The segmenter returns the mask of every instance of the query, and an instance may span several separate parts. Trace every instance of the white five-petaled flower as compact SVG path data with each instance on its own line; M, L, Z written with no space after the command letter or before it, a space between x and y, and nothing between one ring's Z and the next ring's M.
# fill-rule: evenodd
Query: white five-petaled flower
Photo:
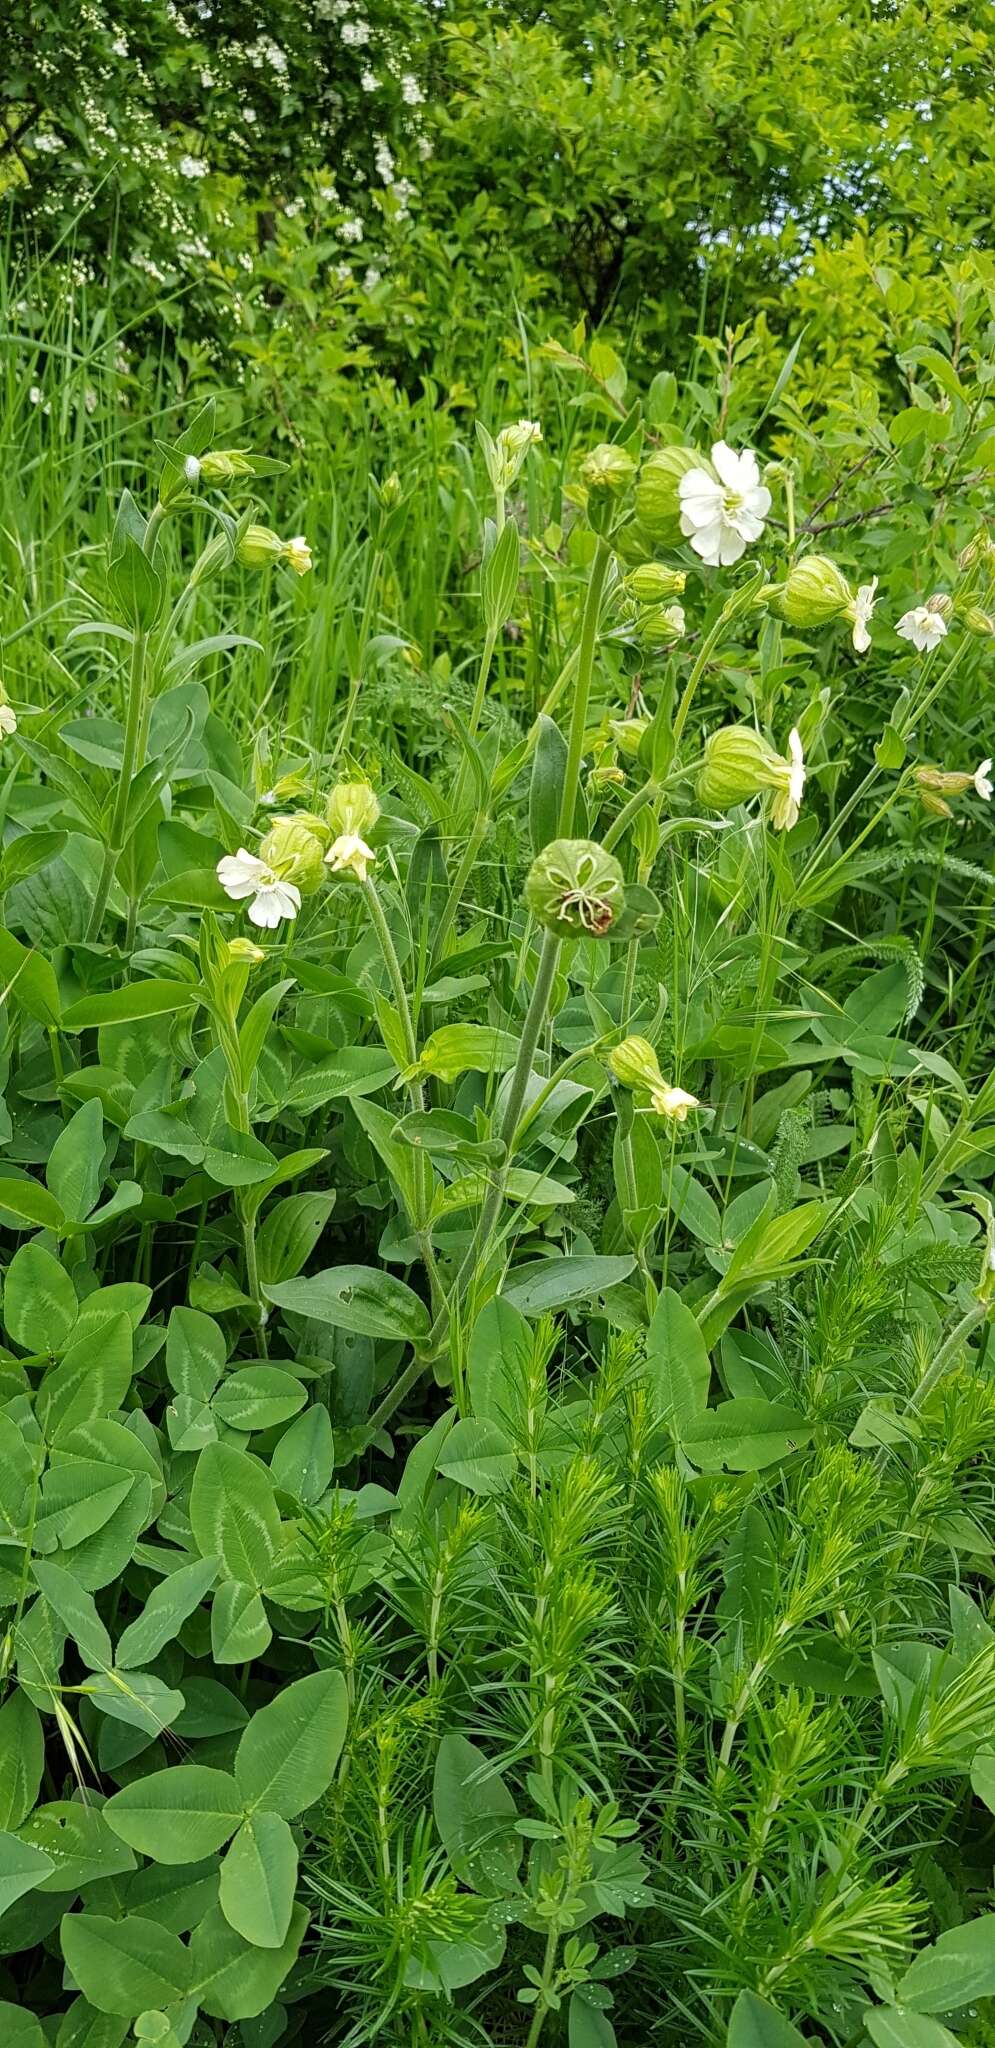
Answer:
M992 797L995 786L990 778L990 771L993 766L991 757L982 760L973 776L973 782L977 794L983 801L990 801Z
M700 1108L700 1100L693 1095L679 1087L665 1084L651 1089L651 1106L657 1114L679 1123L686 1122L689 1110Z
M756 455L749 448L738 453L721 440L711 447L711 469L695 468L682 475L678 488L681 530L697 554L710 566L730 566L739 560L749 543L760 539L771 503L771 493L761 482Z
M17 731L17 718L11 706L6 703L0 703L0 738L8 738Z
M281 879L268 864L241 847L236 855L222 857L217 866L218 878L226 894L234 901L251 900L248 913L250 921L262 928L275 929L283 919L293 919L300 909L301 893L295 885Z
M878 578L874 577L869 584L864 584L858 587L853 608L852 645L858 653L865 653L871 645L869 623L874 609Z
M375 862L377 856L357 832L346 832L338 836L332 843L324 857L326 862L334 873L350 872L361 882L366 882L368 866Z
M928 604L915 607L906 612L897 623L895 630L898 635L912 642L918 651L926 652L934 648L947 633L947 622L941 611Z

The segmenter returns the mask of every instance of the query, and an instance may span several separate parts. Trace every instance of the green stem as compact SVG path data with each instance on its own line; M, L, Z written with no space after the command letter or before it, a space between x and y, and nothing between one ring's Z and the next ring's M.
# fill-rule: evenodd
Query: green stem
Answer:
M402 1030L408 1066L415 1068L418 1062L418 1047L410 1005L399 960L387 918L372 877L368 876L361 884L368 912L378 939ZM433 1308L439 1308L444 1300L428 1222L431 1205L431 1171L429 1159L420 1145L413 1148L414 1194L414 1213L412 1219L419 1247L432 1289ZM407 1093L413 1111L420 1113L424 1110L424 1093L420 1082L413 1077L407 1084Z
M714 626L703 642L689 675L677 712L674 725L674 750L676 754L700 679L728 621L727 609L724 608Z
M535 2048L540 2038L547 2013L550 2009L546 1994L552 1988L559 1940L559 1930L554 1925L548 1932L542 1970L542 1983L532 2021L527 2038L526 2048Z
M631 796L608 828L602 843L605 851L612 851L623 837L634 817L649 803L658 797L660 792L656 783L649 781Z
M545 1022L560 954L561 941L555 933L546 931L544 937L531 998L522 1028L518 1053L498 1137L506 1149L502 1163L497 1167L470 1245L458 1272L454 1291L458 1301L469 1278L476 1270L490 1239L502 1205L507 1178L514 1156L514 1139L518 1130L534 1059ZM448 1319L448 1309L444 1308L433 1326L429 1341L430 1351L440 1339Z
M99 937L124 838L128 801L133 780L141 764L139 753L144 720L145 668L148 639L144 631L136 629L133 637L123 753L108 839L86 935L91 942Z
M582 622L578 662L558 827L559 835L568 838L572 836L594 666L602 599L612 555L608 542L602 535L598 535L587 591Z
M432 946L432 960L439 963L444 957L446 944L487 828L488 816L487 811L479 811L473 825L447 898Z

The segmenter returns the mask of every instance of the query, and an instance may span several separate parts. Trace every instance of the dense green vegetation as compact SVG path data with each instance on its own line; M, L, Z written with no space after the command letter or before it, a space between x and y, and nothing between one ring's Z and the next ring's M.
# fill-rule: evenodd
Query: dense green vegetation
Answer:
M988 249L992 24L981 4L944 4L477 8L136 4L52 5L3 25L6 235L0 273L0 2017L15 2048L268 2048L320 2039L348 2048L800 2048L989 2048L995 2034L995 1524L992 646L995 641L995 269Z

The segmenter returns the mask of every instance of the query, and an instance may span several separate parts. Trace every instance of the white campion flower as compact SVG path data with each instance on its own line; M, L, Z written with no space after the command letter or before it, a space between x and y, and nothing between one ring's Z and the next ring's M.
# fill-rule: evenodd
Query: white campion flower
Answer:
M653 1088L651 1092L651 1107L657 1114L677 1123L686 1123L689 1111L700 1107L700 1099L679 1087L665 1084L662 1086Z
M313 564L311 548L305 536L299 535L291 537L285 544L284 558L290 568L298 575L303 576L311 571Z
M749 543L760 540L771 504L771 492L762 484L756 456L750 448L738 453L721 440L712 446L710 468L700 467L689 470L680 478L678 489L681 531L704 562L711 566L730 566L740 559Z
M859 653L867 652L871 644L869 625L874 609L878 578L874 577L869 584L859 585L853 605L852 624L852 643L855 650Z
M990 771L993 766L991 757L982 760L975 772L973 778L974 787L978 796L986 802L991 800L995 786L990 778ZM2 708L0 708L0 716L2 716Z
M11 706L5 702L0 704L0 738L7 738L13 735L17 730L17 718Z
M241 847L235 856L224 856L217 864L217 876L226 894L235 902L251 899L248 913L250 921L260 928L275 929L283 919L295 919L301 904L301 892L294 884L281 880L270 865Z
M352 873L359 882L365 882L369 866L375 863L376 855L358 833L346 832L338 836L332 843L324 857L326 863L333 873Z
M776 793L772 807L772 820L775 830L791 830L798 818L806 781L806 772L802 745L798 728L793 728L789 734L787 762L788 770L785 787Z
M926 604L911 608L898 622L895 629L898 636L910 641L919 652L930 652L946 636L948 629L947 621L942 608L942 600L938 603L935 597Z

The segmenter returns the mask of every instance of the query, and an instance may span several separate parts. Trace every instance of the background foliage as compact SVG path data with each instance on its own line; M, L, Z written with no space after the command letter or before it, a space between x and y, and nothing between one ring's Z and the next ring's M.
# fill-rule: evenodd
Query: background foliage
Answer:
M995 284L989 234L993 25L982 1L581 7L145 3L25 9L2 22L5 243L0 264L0 2021L18 2048L263 2048L315 2038L416 2048L686 2048L989 2048L995 2033L995 1506L990 1321L995 1253L991 818ZM756 447L770 501L761 538L731 570L705 565L658 494L669 450ZM298 917L259 931L217 872L291 813L309 840ZM551 840L590 836L620 914L601 938L543 929ZM791 732L807 763L799 818L783 832L762 779L726 792L702 768L731 727L783 777ZM845 613L792 609L785 581L828 554L852 589L877 583L866 651ZM326 866L346 783L362 785L369 853ZM648 558L683 585L679 622L635 595ZM894 629L935 596L946 632L925 654ZM503 477L494 437L526 414L543 432ZM700 1105L683 1121L653 1105L653 1068L628 1042ZM190 472L212 448L248 450L245 473ZM280 538L299 534L314 557L301 576Z

